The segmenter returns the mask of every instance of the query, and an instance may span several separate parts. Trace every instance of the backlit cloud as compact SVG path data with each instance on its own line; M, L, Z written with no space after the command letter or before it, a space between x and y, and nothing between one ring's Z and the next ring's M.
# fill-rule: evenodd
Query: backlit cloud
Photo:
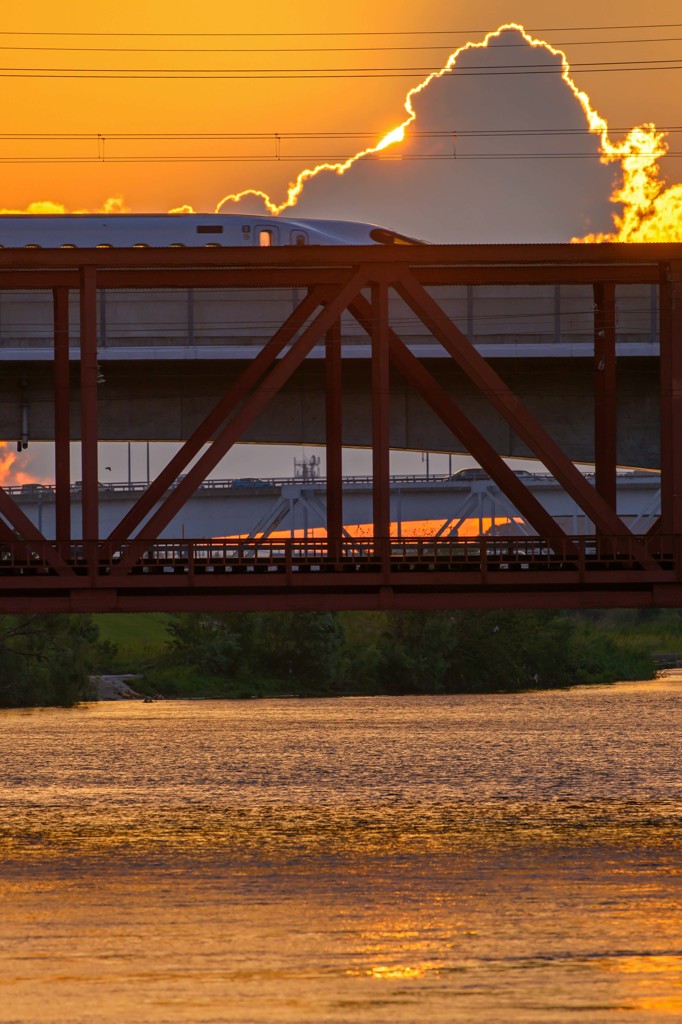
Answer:
M434 241L559 241L579 237L589 240L681 240L682 185L665 186L658 163L668 150L664 135L651 124L637 126L618 142L611 141L608 122L594 109L587 93L574 83L566 53L527 33L521 25L508 25L453 52L442 68L408 91L404 105L405 117L375 144L338 163L323 163L299 172L280 200L255 187L222 197L216 210L238 209L286 215L296 207L297 216L337 216L381 222Z

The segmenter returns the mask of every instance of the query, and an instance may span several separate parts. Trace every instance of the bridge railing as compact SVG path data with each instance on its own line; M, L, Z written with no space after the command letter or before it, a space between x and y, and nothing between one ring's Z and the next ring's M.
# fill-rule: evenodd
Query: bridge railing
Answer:
M188 539L147 542L143 540L64 543L20 540L0 544L0 577L43 576L154 574L190 574L255 572L262 573L388 571L392 573L415 572L539 572L644 570L669 572L682 566L682 539L671 537L592 536L545 538L524 536L453 538L415 537L389 538L362 537L335 541L324 538Z
M264 476L259 478L230 478L220 479L208 478L197 488L198 493L229 492L238 496L245 492L267 488L279 489L284 486L297 486L324 490L328 484L325 476L306 481L296 477L274 477ZM474 479L490 479L468 476L465 470L453 473L407 474L393 475L389 478L391 487L407 486L456 485L469 486ZM4 486L4 490L10 497L34 501L40 499L47 501L55 500L55 484L30 483ZM99 490L102 496L121 496L144 493L149 487L148 481L114 482L99 482ZM343 487L357 486L371 488L374 478L370 475L350 475L343 478ZM536 481L552 481L551 474L542 473L522 474ZM79 480L71 485L70 494L77 499L82 493L82 484ZM181 480L177 480L168 490L174 489ZM586 479L591 479L592 475L588 474Z

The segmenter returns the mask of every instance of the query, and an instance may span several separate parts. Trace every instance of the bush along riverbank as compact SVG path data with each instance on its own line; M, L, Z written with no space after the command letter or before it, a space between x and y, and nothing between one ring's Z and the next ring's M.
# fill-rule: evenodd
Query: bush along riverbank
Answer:
M80 615L0 615L0 707L69 706L80 701L93 699L94 693L91 674L116 657L114 645L100 640L98 627L92 617Z
M169 641L166 651L143 675L140 685L150 692L159 692L168 696L239 697L276 695L327 696L346 694L432 694L512 691L652 678L656 671L650 654L598 621L580 616L531 611L471 612L350 613L299 613L196 615L175 616L169 624Z
M68 705L94 697L92 675L133 673L138 693L170 697L239 698L293 694L307 696L505 692L654 677L656 651L682 651L682 614L671 612L552 613L539 611L465 612L156 614L83 616L0 616L0 706Z

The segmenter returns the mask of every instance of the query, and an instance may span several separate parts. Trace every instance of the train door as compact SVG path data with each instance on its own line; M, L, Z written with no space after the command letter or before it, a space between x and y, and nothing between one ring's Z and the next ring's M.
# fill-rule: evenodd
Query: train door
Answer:
M263 224L255 226L254 235L254 240L255 244L261 247L271 247L279 244L279 228L273 224Z
M308 234L306 231L299 228L291 229L290 236L290 244L298 246L303 246L308 244Z

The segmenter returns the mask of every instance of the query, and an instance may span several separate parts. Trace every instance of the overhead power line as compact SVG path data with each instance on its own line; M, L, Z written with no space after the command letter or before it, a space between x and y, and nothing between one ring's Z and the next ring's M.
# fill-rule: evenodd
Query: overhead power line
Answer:
M209 155L195 154L164 154L162 155L136 156L98 155L84 156L0 156L0 164L129 164L208 163L222 164L237 163L291 163L314 162L318 164L345 162L349 154L300 154L289 156L270 154ZM479 153L393 154L388 151L367 155L363 159L393 162L446 161L456 163L464 161L521 160L599 160L603 155L599 152L573 153L569 152L553 153L534 152L528 153ZM628 154L628 161L670 158L682 156L682 150L659 154L655 152Z
M82 46L66 46L62 45L46 46L36 44L28 45L0 45L0 51L14 51L45 52L56 53L60 52L93 53L99 52L114 53L132 53L163 54L178 53L207 54L292 53L308 53L331 52L347 53L374 52L394 52L435 50L442 52L448 45L444 42L439 44L419 43L410 45L332 46L242 47L182 47ZM648 38L638 37L632 38L570 40L563 43L552 40L552 45L556 47L563 45L577 46L638 45L649 45L653 43L670 43L682 41L682 37L666 35ZM505 42L504 48L528 48L528 42Z
M353 30L329 32L325 31L253 32L217 32L211 29L205 32L169 32L63 31L22 31L16 30L0 32L0 36L45 37L128 38L274 38L305 37L323 38L344 37L365 37L451 35L484 35L497 29L489 26L485 28L470 28L391 30ZM637 24L616 24L610 25L527 27L526 32L531 33L587 31L591 32L636 30L673 29L682 28L682 23L641 23Z
M243 68L168 68L162 69L150 67L128 68L112 67L108 68L14 67L0 67L1 72L109 74L123 74L134 73L155 75L178 74L271 74L275 75L294 73L308 74L313 73L330 74L363 72L381 74L385 72L400 72L428 74L442 70L442 65L417 65L413 66L379 67L299 67L271 68L265 67ZM624 67L629 68L660 66L679 64L682 60L682 56L677 58L578 62L570 64L572 69ZM557 57L550 61L522 67L518 63L486 64L474 64L461 68L454 64L452 70L461 72L476 71L490 72L499 71L532 71L548 69L555 71L560 66Z
M0 133L0 141L151 141L293 141L310 140L349 141L376 140L382 136L379 130L337 132L317 131L214 133L188 132L96 132ZM462 139L467 138L566 137L579 137L590 135L587 126L579 128L496 129L458 130L454 128L436 129L430 131L408 130L409 139ZM667 134L682 133L682 126L657 125L657 130ZM610 127L609 131L614 135L627 133L631 128Z
M0 78L41 80L137 80L144 81L167 80L191 80L198 81L211 80L276 81L289 80L413 78L417 75L437 74L442 68L429 67L400 70L380 69L337 69L330 71L319 69L304 69L293 71L270 71L266 69L249 71L177 70L158 71L153 69L132 71L117 69L98 71L94 69L14 69L0 68ZM614 62L614 66L572 64L570 69L584 74L603 73L629 73L653 71L669 71L682 69L682 57L676 60L653 62ZM522 67L512 65L466 68L453 68L449 73L462 77L512 76L546 74L559 74L560 65L554 64L549 66Z

